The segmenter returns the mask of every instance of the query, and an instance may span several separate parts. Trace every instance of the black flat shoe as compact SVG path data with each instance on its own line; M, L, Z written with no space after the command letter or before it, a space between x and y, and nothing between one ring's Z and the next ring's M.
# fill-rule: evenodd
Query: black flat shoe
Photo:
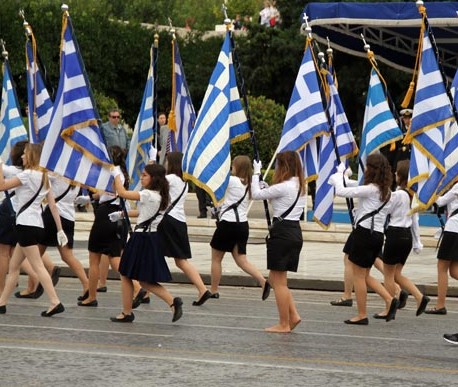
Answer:
M183 313L182 308L183 302L181 298L177 297L176 296L173 300L173 304L169 306L172 307L174 307L174 310L172 322L176 322L177 321L181 318Z
M107 288L108 287L105 286L97 288L97 292L101 292L103 293L107 292Z
M35 292L25 294L21 294L21 291L18 291L14 294L16 298L27 299L35 299Z
M81 296L79 296L77 300L79 301L83 301L87 299L89 296L89 290L88 290Z
M345 299L341 298L330 302L331 305L334 306L341 306L352 307L353 303L352 299Z
M423 295L422 299L421 300L420 304L416 312L416 316L418 316L424 313L429 302L430 302L430 298L427 296Z
M345 324L354 325L368 325L369 323L369 322L368 318L364 318L359 320L354 321L350 320L345 320L344 322Z
M132 313L128 315L122 312L121 313L123 316L123 318L111 317L110 316L110 320L113 322L122 323L131 323L134 321L135 317L133 313Z
M389 310L387 315L386 316L386 322L388 322L395 319L395 317L399 304L399 302L397 298L393 298L391 302Z
M214 293L212 293L210 298L215 299L219 299L220 297L218 292Z
M135 309L139 307L142 302L143 297L147 294L147 291L144 289L142 287L134 298L132 302L132 308Z
M374 313L373 318L377 319L381 319L386 320L387 315L386 317L386 315L375 314Z
M401 290L399 296L399 304L398 309L403 309L406 305L407 300L409 295L410 294L403 290Z
M52 271L51 276L52 282L54 287L58 284L61 272L61 268L58 266L54 266L53 270Z
M51 317L56 314L64 312L65 310L64 305L63 307L62 303L60 303L54 307L51 311L43 311L41 314L42 317Z
M270 281L266 281L266 282L263 289L262 298L263 301L267 299L268 298L270 294L271 286L269 282Z
M193 301L192 305L195 306L200 306L204 304L210 297L211 299L212 294L211 292L207 290L201 297L198 301Z
M147 297L142 298L141 303L142 304L150 304L150 298L149 296Z
M98 306L98 302L97 300L93 300L93 301L86 303L85 303L82 301L78 301L77 305L79 306L90 307L96 307Z
M0 314L5 314L6 312L6 305L2 305L1 307L0 305Z
M42 283L39 283L34 293L33 292L34 296L33 298L36 299L40 298L43 294L44 293L44 289L42 285L40 284Z
M423 312L426 314L444 315L448 314L447 313L447 311L445 307L441 308L437 308L433 307L435 308L428 309Z

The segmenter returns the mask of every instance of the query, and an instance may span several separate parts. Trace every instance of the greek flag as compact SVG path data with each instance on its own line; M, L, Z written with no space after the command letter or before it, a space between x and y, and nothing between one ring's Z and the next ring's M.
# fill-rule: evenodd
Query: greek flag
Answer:
M0 113L0 156L6 163L10 163L10 152L12 147L19 141L28 140L26 128L23 123L14 88L10 69L8 59L5 59L2 67L3 77L2 91Z
M318 167L319 163L318 148L318 142L316 138L311 139L299 152L299 154L303 164L304 175L304 179L308 182L315 181L318 177Z
M26 44L27 78L27 88L29 115L28 119L29 125L29 137L31 143L39 143L45 140L48 132L53 107L53 103L43 80L37 61L37 48L35 39L30 26L28 24L29 35Z
M230 37L228 31L219 56L218 61L213 72L197 118L196 125L190 136L183 158L183 170L185 178L191 180L206 191L211 197L215 205L223 200L227 187L230 175L231 162L230 151L230 143L249 137L249 125L241 103L236 81L236 76L233 65Z
M454 129L449 123L454 120L452 108L432 45L426 28L422 40L422 49L421 60L415 95L411 128L408 133L408 138L412 143L412 147L415 152L415 158L410 167L409 174L410 179L408 184L416 193L419 209L425 209L433 203L440 192L437 188L445 186L443 182L446 174L446 157L453 166L457 161L453 157L457 139L449 136ZM450 173L447 185L455 178ZM446 123L448 132L446 136Z
M311 45L308 41L292 94L286 115L279 145L277 151L278 152L289 150L295 151L300 149L313 138L327 132L328 124L326 116L324 112L323 104L315 66L313 61Z
M357 154L358 150L352 131L347 118L336 86L331 71L326 73L326 79L329 89L328 108L330 123L330 128L334 132L334 136L329 132L320 138L319 168L314 207L314 220L324 228L326 229L330 226L333 210L334 187L328 184L329 177L335 172L338 163L337 156L338 153L341 161L345 160ZM336 148L335 142L337 143L337 155Z
M113 192L113 180L110 174L111 163L98 123L98 115L91 95L89 83L85 74L83 62L79 52L68 12L64 12L61 48L61 67L60 78L49 129L43 148L40 165L45 168L80 184L99 190Z
M150 50L150 65L139 114L138 115L133 133L127 158L127 168L130 179L130 189L135 190L140 190L140 177L145 165L149 160L148 152L151 146L154 135L154 116L153 112L154 88L153 46Z
M173 66L174 86L172 92L172 104L173 108L169 115L168 125L171 130L170 135L175 137L171 142L171 150L183 152L186 147L190 134L196 121L196 115L187 84L177 41L175 39L172 41L173 49L173 53L174 61Z
M367 96L360 147L360 155L358 175L359 184L362 184L367 156L388 144L396 141L402 139L403 135L389 107L384 89L377 72L374 68L371 71L369 87Z

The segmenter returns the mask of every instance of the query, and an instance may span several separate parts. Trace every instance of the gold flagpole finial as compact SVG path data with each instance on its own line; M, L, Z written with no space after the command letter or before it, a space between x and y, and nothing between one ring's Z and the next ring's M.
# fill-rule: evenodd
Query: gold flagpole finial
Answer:
M221 8L223 12L224 16L224 23L226 26L226 30L229 31L231 30L232 22L230 18L228 18L227 9L228 9L226 5L226 1L222 4Z

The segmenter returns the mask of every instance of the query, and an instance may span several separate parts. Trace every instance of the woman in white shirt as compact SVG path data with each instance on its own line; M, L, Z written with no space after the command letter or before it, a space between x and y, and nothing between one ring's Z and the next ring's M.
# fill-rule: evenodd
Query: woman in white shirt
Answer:
M164 255L168 257L173 257L176 265L191 281L198 290L198 300L193 302L193 306L201 306L211 297L211 293L207 289L198 271L189 261L191 257L191 250L188 235L184 208L184 204L188 190L188 184L183 181L182 166L183 153L179 152L169 152L166 157L165 165L167 173L166 177L170 188L170 204L166 211L161 222L158 227L159 233Z
M437 255L437 259L438 285L437 290L438 294L435 307L425 310L426 314L446 315L447 311L445 303L446 299L448 284L448 273L453 278L458 280L458 182L446 193L437 199L436 203L439 207L443 206L447 206L447 212L448 216L443 233Z
M303 167L297 152L288 151L277 154L275 170L273 177L273 185L262 190L260 183L261 163L253 161L254 173L251 188L253 199L262 200L270 200L273 211L273 221L267 241L267 267L269 271L269 281L274 290L279 317L279 322L273 326L265 329L267 332L278 333L289 333L302 321L297 309L292 294L287 285L287 271L297 272L300 254L303 243L302 233L299 221L304 209L306 201Z
M163 254L157 228L162 218L163 211L169 206L169 185L165 175L165 168L158 164L147 164L142 172L141 179L142 191L129 191L125 189L120 178L122 172L116 167L112 173L115 178L115 187L118 195L126 199L138 201L138 213L137 224L124 249L119 267L121 278L123 309L120 315L110 318L112 322L128 323L133 322L135 317L132 311L132 300L134 293L133 279L139 281L141 287L153 293L167 303L173 310L172 322L178 321L182 315L182 299L178 297L174 298L166 288L158 282L170 282L172 278Z
M390 205L390 212L389 225L385 232L386 235L383 254L383 262L384 284L385 288L394 296L397 290L395 282L403 288L408 290L415 298L417 302L417 307L416 316L421 315L425 310L427 305L430 300L425 294L424 296L411 280L401 273L413 246L414 251L418 254L423 247L420 240L418 217L418 212L410 216L412 198L406 189L407 185L409 170L409 160L402 160L397 163L396 172L396 182L398 186L397 190L391 194ZM374 314L374 318L386 319L386 313Z
M247 260L246 249L249 233L249 226L247 216L248 203L251 197L251 190L250 188L252 171L251 162L248 156L236 156L232 163L232 175L229 179L229 183L226 191L224 201L218 210L219 211L217 226L210 243L212 250L211 277L211 288L212 298L219 298L218 289L222 274L222 261L226 252L230 252L238 266L245 272L254 278L263 289L262 298L264 301L269 296L270 288L269 282L265 279L260 271L251 263Z
M38 169L42 146L38 144L27 144L23 157L24 170L15 177L5 180L2 171L0 175L0 191L15 189L17 197L18 209L16 216L16 227L18 242L11 259L5 288L0 298L0 313L6 313L6 303L17 284L20 266L26 256L38 277L50 301L50 307L40 314L44 317L50 317L65 310L56 293L50 276L43 264L38 246L45 233L41 207L42 202L46 198L57 227L57 239L60 246L66 245L67 239L62 229L58 211L48 181L47 174Z
M389 294L387 290L370 275L370 270L383 246L384 236L384 226L390 205L388 204L391 194L392 175L391 168L386 158L380 153L368 155L366 162L366 169L364 175L364 185L353 187L344 187L344 176L345 168L338 168L338 172L330 177L329 184L335 186L335 192L337 196L358 198L358 204L355 215L356 228L352 232L346 244L346 249L349 255L349 261L352 273L358 310L358 315L345 321L346 324L368 325L367 310L367 285L375 290L386 302L386 321L394 320L399 300Z

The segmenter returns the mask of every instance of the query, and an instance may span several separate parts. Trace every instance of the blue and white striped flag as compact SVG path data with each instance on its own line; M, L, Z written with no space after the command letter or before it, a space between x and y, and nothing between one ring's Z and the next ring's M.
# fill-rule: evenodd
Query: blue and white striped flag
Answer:
M27 26L30 32L26 42L27 79L27 88L29 115L28 119L29 125L29 137L31 143L39 143L45 140L48 132L53 107L53 103L43 80L37 61L37 48L34 36L30 26Z
M358 177L359 184L363 183L364 170L367 156L385 146L403 138L402 132L393 116L388 104L386 94L377 72L374 68L371 71L370 81L367 95L362 134L361 138Z
M196 121L196 115L187 84L177 41L175 39L172 41L174 56L174 62L173 69L175 84L172 93L174 108L169 116L168 125L171 130L169 135L174 135L176 141L171 141L171 150L183 152L186 147L190 134Z
M291 97L284 124L277 152L289 150L300 150L310 140L327 132L328 124L326 116L324 112L323 104L315 66L312 55L312 51L310 42L308 39L306 48Z
M237 88L235 71L233 65L230 37L228 32L219 55L218 62L213 72L200 110L197 117L196 125L190 136L183 160L183 170L185 178L191 180L206 191L211 197L215 205L223 200L227 187L230 175L231 162L230 151L230 143L249 137L249 125L241 103L240 96Z
M64 12L63 19L63 29L61 47L61 69L58 89L51 118L49 131L44 144L40 162L40 166L85 186L104 191L113 192L113 180L110 173L111 163L98 123L98 115L91 95L89 83L85 74L83 62L79 52L68 12Z
M150 65L139 114L138 115L133 133L127 158L127 168L130 179L130 190L139 190L141 186L140 182L140 178L145 165L149 160L149 150L151 146L154 135L154 114L153 110L154 92L154 77L153 54L153 47L150 48Z
M304 181L309 182L316 180L318 177L319 157L318 152L318 143L316 138L311 139L299 152L299 154L303 164L304 176Z
M0 110L0 156L6 163L10 163L10 152L12 147L19 141L28 140L27 131L23 123L14 88L10 69L8 59L5 59L2 68L3 77L1 103Z
M414 161L421 161L423 155L428 161L422 161L421 168L411 162L409 174L410 179L408 184L412 189L416 188L416 193L419 209L427 209L434 201L439 193L438 186L443 186L442 182L446 174L446 168L445 161L447 156L450 163L455 164L457 160L450 160L450 155L454 153L452 148L456 146L456 139L450 137L450 131L447 135L449 142L446 155L446 140L445 125L454 120L451 103L448 97L443 78L426 28L422 40L422 51L414 104L412 122L408 135L416 154ZM452 125L447 125L449 131ZM419 176L429 176L425 179Z
M316 191L314 207L314 220L324 228L326 229L330 226L333 210L334 187L328 184L329 177L335 172L338 162L334 141L336 141L338 154L342 162L356 155L358 150L354 137L343 107L340 97L331 72L327 72L326 77L326 81L329 87L328 109L330 121L330 126L335 134L334 137L329 133L322 136L320 140L319 171L316 186Z

